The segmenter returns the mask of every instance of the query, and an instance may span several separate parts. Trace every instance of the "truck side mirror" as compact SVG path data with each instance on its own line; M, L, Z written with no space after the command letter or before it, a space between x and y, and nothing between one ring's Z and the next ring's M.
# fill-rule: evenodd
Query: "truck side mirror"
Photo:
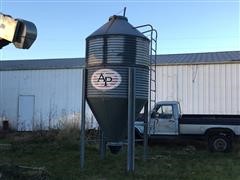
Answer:
M153 113L152 111L151 118L159 118L160 116L160 114L159 113L154 111Z
M19 21L17 29L15 36L15 41L13 42L16 48L25 49L29 49L36 39L37 37L37 29L34 23L21 19L17 19L18 23Z

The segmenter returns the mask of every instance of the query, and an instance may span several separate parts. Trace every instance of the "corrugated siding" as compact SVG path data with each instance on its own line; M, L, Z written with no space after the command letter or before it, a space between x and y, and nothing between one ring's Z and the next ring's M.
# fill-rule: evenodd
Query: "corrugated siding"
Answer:
M240 114L240 97L239 93L240 79L240 64L210 64L208 65L186 65L164 66L157 66L157 101L176 100L180 102L182 109L183 113L204 114Z
M44 128L60 126L67 121L79 121L80 110L81 94L82 85L81 83L82 73L82 69L64 69L60 70L32 70L10 71L0 71L0 117L4 117L10 120L11 125L15 128L17 127L18 109L18 95L35 95L34 125L37 129L41 124Z
M34 123L37 127L42 121L45 128L59 125L63 121L79 120L81 100L82 74L82 69L52 69L50 70L27 70L5 71L0 71L0 125L2 117L9 119L12 126L17 128L18 104L18 95L35 95ZM181 104L183 113L224 114L240 114L240 97L239 93L240 89L240 64L220 64L198 65L191 65L157 66L157 101L178 100ZM97 124L87 109L87 118L89 126ZM49 123L49 118L52 121Z

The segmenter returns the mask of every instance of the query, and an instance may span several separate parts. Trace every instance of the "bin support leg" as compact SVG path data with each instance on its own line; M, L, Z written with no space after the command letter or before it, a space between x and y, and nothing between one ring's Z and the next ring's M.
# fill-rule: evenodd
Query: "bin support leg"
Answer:
M132 68L129 68L128 91L128 144L127 163L127 171L130 172L134 172L134 164L135 140L135 133L134 129L135 115L135 68L131 67Z

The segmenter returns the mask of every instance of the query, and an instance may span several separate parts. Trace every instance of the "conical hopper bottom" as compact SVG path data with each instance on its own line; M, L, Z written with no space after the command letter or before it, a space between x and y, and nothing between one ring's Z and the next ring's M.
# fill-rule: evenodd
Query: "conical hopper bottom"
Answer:
M128 125L128 99L126 98L109 98L101 97L103 98L97 97L89 97L91 98L87 98L89 105L101 128L104 134L104 136L108 141L112 141L115 142L120 141L126 139L127 135ZM136 115L138 115L147 100L143 99L136 99Z

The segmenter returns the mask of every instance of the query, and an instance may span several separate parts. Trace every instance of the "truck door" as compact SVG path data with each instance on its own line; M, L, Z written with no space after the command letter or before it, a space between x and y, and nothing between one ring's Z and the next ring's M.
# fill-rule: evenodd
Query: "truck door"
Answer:
M152 115L149 126L149 133L153 135L161 135L159 134L166 135L174 135L178 134L178 120L174 118L173 107L172 105L160 105Z

